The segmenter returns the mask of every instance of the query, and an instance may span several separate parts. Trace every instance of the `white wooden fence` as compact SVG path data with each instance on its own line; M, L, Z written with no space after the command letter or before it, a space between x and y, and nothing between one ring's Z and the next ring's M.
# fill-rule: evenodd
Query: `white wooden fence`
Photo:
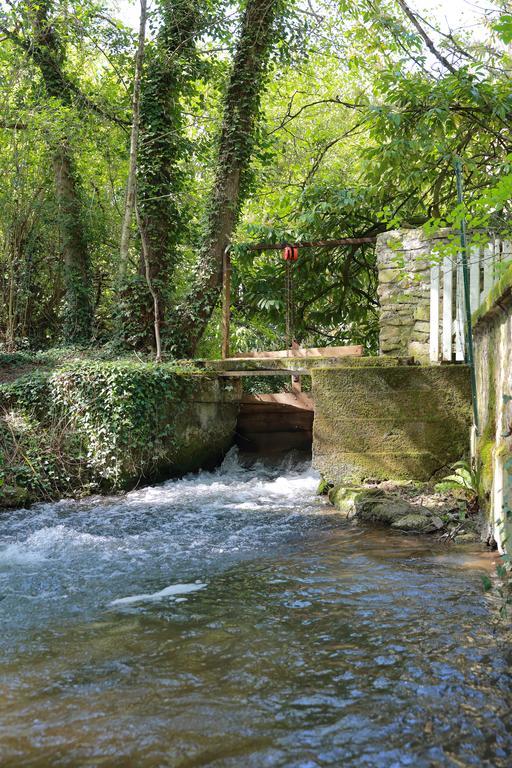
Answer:
M445 256L440 264L432 265L430 273L430 362L449 361L463 361L465 354L465 309L462 264L460 253L457 257ZM484 246L469 246L467 252L470 287L470 303L471 313L475 312L482 303L501 274L500 264L512 258L512 242L508 241L495 240Z

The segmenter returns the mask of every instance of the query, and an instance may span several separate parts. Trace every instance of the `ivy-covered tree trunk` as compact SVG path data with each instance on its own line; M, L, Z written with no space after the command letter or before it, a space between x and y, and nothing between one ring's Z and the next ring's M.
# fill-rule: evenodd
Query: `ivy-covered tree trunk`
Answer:
M52 150L57 202L59 209L59 225L61 230L66 292L65 301L64 336L67 342L76 343L88 341L90 337L93 311L92 304L92 284L88 246L83 224L79 182L69 144L65 136L60 136L55 142ZM40 69L48 97L57 99L66 106L71 106L70 92L62 89L64 58L64 48L55 31L50 16L52 5L51 0L42 0L31 5L31 14L33 37L30 54Z
M209 204L206 234L200 252L193 288L173 319L173 343L177 354L181 356L192 356L218 300L222 284L222 265L224 251L229 245L238 220L247 190L248 175L254 144L260 108L260 101L266 74L270 48L275 32L274 22L282 0L248 0L243 18L241 31L224 104L224 116L219 145L215 180Z
M180 198L184 177L183 160L188 148L184 133L183 109L180 101L194 74L195 38L198 21L197 4L190 0L160 0L161 25L155 45L149 49L142 87L137 187L137 196L140 219L145 235L145 254L147 262L141 256L140 277L145 299L140 319L141 327L139 333L142 342L147 344L148 336L152 336L154 297L149 295L146 282L147 275L157 298L161 325L165 327L166 315L173 290L173 279L177 261L177 246L181 238L183 226Z
M88 249L81 220L81 206L78 190L78 185L72 155L65 141L61 141L54 151L53 164L59 210L59 219L62 236L62 248L64 264L65 296L64 336L67 341L78 343L88 341L91 334L92 313L91 290L91 276Z
M120 250L119 281L122 286L125 279L128 261L132 219L136 204L136 182L140 125L140 99L141 83L144 59L147 13L147 0L140 0L140 16L137 52L135 58L132 101L132 123L130 141L129 167L120 242Z

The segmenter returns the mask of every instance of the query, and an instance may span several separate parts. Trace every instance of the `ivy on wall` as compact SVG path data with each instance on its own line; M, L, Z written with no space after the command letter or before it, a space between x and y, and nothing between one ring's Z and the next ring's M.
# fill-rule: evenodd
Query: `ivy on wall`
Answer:
M76 489L85 492L121 489L138 478L150 477L163 460L172 461L181 437L175 433L176 418L204 375L191 368L181 369L168 363L158 365L121 360L117 361L87 361L68 364L57 370L33 372L12 382L0 385L0 455L4 456L3 473L2 503L17 504L36 499L52 499Z

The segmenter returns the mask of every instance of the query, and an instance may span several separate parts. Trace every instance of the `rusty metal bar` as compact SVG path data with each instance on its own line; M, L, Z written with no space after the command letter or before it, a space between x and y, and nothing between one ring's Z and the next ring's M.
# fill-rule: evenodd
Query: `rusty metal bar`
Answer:
M280 250L288 246L301 248L320 247L336 247L346 245L355 245L372 244L376 242L376 236L365 236L367 237L345 238L335 240L315 241L306 241L295 243L286 242L278 243L255 243L257 244L246 243L241 245L249 250L257 251L274 250Z

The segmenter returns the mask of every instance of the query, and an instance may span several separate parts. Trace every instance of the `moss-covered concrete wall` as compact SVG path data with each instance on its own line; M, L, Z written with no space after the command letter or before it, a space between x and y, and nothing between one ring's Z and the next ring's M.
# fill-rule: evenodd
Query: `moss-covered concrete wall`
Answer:
M242 385L240 379L222 379L210 377L199 381L192 392L185 397L179 410L170 409L167 414L168 423L172 423L177 439L176 452L170 463L164 466L164 471L178 475L201 468L206 469L215 467L233 444L237 419L242 393Z
M327 480L335 484L358 484L368 479L428 480L468 452L471 419L469 370L465 365L429 366L379 365L378 357L372 367L317 368L311 371L315 414L313 433L313 464Z
M495 286L483 305L473 317L474 335L474 345L480 429L474 441L474 452L481 463L483 484L485 493L484 501L491 529L501 551L512 552L512 327L512 264Z

